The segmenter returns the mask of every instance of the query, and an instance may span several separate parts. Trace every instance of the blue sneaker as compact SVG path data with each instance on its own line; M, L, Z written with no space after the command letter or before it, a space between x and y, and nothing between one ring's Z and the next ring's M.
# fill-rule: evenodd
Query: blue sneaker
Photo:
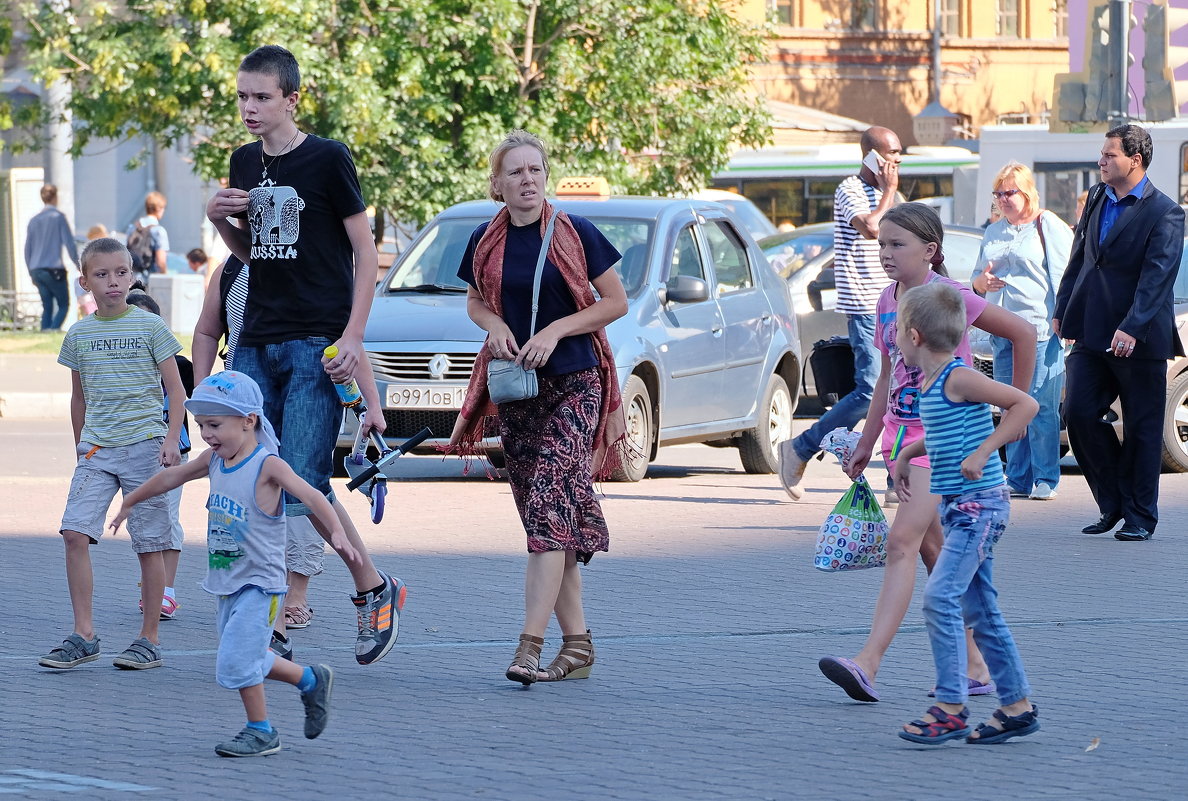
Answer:
M323 664L310 667L317 680L316 686L308 692L300 695L305 708L304 736L308 739L313 739L319 736L327 725L329 713L329 704L333 683L333 671L329 666Z

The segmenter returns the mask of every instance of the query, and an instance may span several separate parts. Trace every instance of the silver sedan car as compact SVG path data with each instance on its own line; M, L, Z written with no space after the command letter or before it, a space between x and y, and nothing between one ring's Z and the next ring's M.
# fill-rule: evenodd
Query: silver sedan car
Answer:
M559 208L591 219L624 256L616 267L629 297L629 312L607 328L627 412L629 437L648 458L623 469L616 479L634 481L642 478L661 445L693 442L738 448L746 472L771 473L777 469L776 445L791 436L801 374L800 339L787 285L772 269L746 230L725 206L705 200L637 197L566 197L555 200ZM421 448L424 452L447 440L456 420L484 333L466 314L466 286L456 275L471 232L499 210L494 202L476 201L454 205L428 224L380 282L363 341L378 384L390 443L399 444L426 425L435 433ZM501 458L497 437L483 441L496 465ZM348 447L354 433L345 423L339 449Z

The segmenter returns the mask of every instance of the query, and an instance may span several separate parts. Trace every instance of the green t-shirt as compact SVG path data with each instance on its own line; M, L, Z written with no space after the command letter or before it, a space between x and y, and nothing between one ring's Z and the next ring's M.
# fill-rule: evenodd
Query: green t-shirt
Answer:
M162 417L163 393L159 364L181 351L181 346L160 317L137 307L129 307L128 311L113 318L106 318L92 314L72 325L64 339L58 362L80 374L86 410L81 440L105 447L123 446L166 435L168 429Z

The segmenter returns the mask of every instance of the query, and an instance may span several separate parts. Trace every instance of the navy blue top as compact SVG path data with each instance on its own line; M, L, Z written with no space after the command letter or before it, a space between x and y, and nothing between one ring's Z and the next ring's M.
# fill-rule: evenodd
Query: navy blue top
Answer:
M536 264L542 243L539 220L524 227L509 224L505 244L501 290L503 317L521 348L530 338L532 293ZM540 331L553 322L578 311L576 303L559 269L547 257L542 273L536 331ZM540 375L555 376L595 367L597 363L590 334L563 337L545 364L538 368ZM618 262L622 256L592 222L580 216L569 214L569 218L578 234L584 248L588 279L592 281ZM473 268L473 260L478 243L490 223L484 221L472 234L458 270L459 278L477 289Z

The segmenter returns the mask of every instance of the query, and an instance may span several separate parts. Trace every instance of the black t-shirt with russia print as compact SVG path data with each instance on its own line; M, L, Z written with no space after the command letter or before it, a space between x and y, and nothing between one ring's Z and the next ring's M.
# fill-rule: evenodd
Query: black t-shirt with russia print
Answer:
M365 210L355 166L348 148L338 141L307 135L298 147L275 159L266 155L267 179L262 160L262 144L258 141L238 148L230 158L229 186L249 191L249 208L245 216L250 225L251 251L248 298L239 345L256 346L278 343L311 336L339 339L349 319L353 301L354 269L353 250L342 220Z

